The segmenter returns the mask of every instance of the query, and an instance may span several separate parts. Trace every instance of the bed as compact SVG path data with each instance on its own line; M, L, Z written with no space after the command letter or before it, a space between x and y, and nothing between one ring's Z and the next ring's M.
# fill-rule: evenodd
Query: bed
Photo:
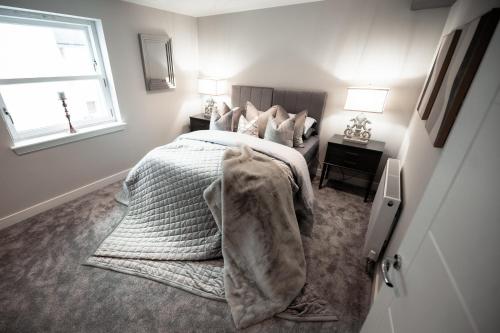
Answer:
M319 160L319 133L327 96L326 92L318 91L283 89L264 87L237 85L232 86L231 102L233 107L239 106L243 107L248 100L260 110L266 110L273 105L281 105L290 113L297 113L307 109L308 115L316 120L316 133L306 140L304 140L304 147L296 148L306 160L311 178L315 175Z
M156 280L209 298L227 301L237 328L244 328L276 315L295 320L327 320L334 317L324 313L324 303L305 293L306 267L301 235L310 232L314 221L314 197L310 177L317 158L317 136L308 139L300 150L245 134L228 131L201 130L183 134L171 143L155 148L143 157L129 173L125 181L127 214L88 260L87 264ZM320 125L326 94L253 87L233 86L233 101L236 106L246 99L262 110L276 101L292 114L307 108ZM223 257L223 266L213 262Z

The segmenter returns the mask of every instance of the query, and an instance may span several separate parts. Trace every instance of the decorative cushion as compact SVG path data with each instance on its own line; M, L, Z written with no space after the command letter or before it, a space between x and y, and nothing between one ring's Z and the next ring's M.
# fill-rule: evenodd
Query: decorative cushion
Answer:
M258 137L258 128L257 123L258 117L253 119L249 121L245 116L241 115L240 115L237 128L237 132L240 133Z
M244 109L241 107L236 107L234 108L233 108L232 127L232 131L235 132L237 132L239 121L240 117L243 115Z
M264 138L264 136L267 124L269 118L275 116L277 111L277 106L272 106L266 111L259 111L251 102L247 101L246 106L246 119L253 119L257 117L258 134L260 138Z
M245 116L247 119L248 120L252 120L256 118L258 118L259 114L260 111L249 101L247 101L245 107Z
M313 126L308 129L307 130L303 135L303 137L306 141L308 139L315 134L316 134L316 130L315 126Z
M295 118L289 118L278 124L276 118L270 117L268 120L265 132L264 139L285 145L289 147L293 147L293 139L295 123Z
M222 102L222 112L220 112L221 115L225 115L227 113L231 111L231 108L224 102Z
M307 109L296 114L295 119L295 123L293 139L293 146L296 147L304 147L303 139L304 127L305 122L307 115Z
M218 111L214 110L212 113L210 123L209 129L212 130L231 131L232 129L232 124L233 110L231 110L227 111L223 106L223 114L221 115ZM226 107L228 106L224 104Z
M307 110L304 110L296 114L291 114L287 113L283 107L278 105L277 108L276 118L278 125L287 119L291 118L295 119L294 131L293 138L293 147L303 147L303 139L302 137L304 133L304 127L307 115Z
M222 112L220 112L222 116L233 110L231 127L230 131L232 131L236 132L237 130L239 118L241 115L244 109L240 107L236 107L232 108L225 102L223 102L222 105Z
M284 121L290 118L294 118L294 115L292 114L287 113L285 109L282 106L278 105L277 106L277 110L275 118L277 124L281 124Z
M315 132L315 128L317 123L316 119L315 119L311 117L306 117L304 125L304 133L303 135L306 140L308 138Z

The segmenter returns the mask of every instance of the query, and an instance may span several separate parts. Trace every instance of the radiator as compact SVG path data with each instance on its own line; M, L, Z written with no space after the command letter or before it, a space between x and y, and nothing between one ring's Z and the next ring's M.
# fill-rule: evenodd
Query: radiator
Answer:
M380 182L373 202L367 231L365 239L365 243L363 253L368 260L372 262L376 262L384 246L384 244L389 238L397 211L401 202L400 175L400 161L397 159L388 159Z

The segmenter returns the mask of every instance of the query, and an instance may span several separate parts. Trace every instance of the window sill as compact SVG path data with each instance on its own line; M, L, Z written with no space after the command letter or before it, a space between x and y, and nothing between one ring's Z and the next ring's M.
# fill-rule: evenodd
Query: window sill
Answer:
M71 134L69 133L60 133L43 137L21 141L14 144L11 148L16 154L21 155L44 149L53 147L94 137L119 131L125 129L127 123L121 122L116 122L112 123L90 127L80 130L76 133Z

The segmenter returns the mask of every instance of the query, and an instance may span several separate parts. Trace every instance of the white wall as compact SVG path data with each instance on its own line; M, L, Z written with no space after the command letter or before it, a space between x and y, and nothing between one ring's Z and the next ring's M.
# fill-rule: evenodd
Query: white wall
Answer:
M200 111L196 83L198 64L197 35L197 23L195 18L144 7L116 0L36 0L0 0L0 5L4 5L102 19L104 32L121 113L127 124L127 130L20 156L17 156L10 148L11 142L4 123L0 120L0 219L8 215L61 194L132 167L146 152L154 147L168 142L188 127L189 115ZM138 39L138 33L169 34L173 39L173 45L177 87L174 91L149 93L145 90Z
M395 289L383 287L377 296L361 332L387 332L383 325L395 332L497 332L500 324L498 313L500 302L498 283L499 266L492 264L500 260L498 236L500 232L498 196L500 159L496 153L500 136L496 128L500 120L500 28L498 25L475 76L445 145L440 151L430 176L420 177L417 171L411 176L416 184L419 179L427 184L412 214L407 215L405 232L400 237L394 238L386 256L392 256L395 252L402 256L402 268L400 273L391 274L397 284ZM444 34L500 5L500 1L460 0L451 8ZM417 123L423 123L417 115L412 122L414 127L409 136L404 165L415 169L426 164L428 160L418 161L414 155L426 156L423 152L432 150L430 143L418 149L414 149L427 132ZM413 191L409 187L405 191Z
M420 119L416 111L414 112L403 144L399 153L399 158L402 159L402 176L403 198L404 202L402 211L387 250L387 255L392 255L396 252L412 223L419 223L414 218L415 212L419 205L423 195L436 166L439 162L443 149L433 147L433 145L425 128L425 122ZM458 27L467 23L485 13L495 6L500 6L500 0L458 0L451 8L442 34L447 34Z
M447 8L418 11L410 11L410 1L394 0L329 0L315 3L198 18L200 67L203 74L230 78L231 83L307 89L319 89L329 92L321 133L321 161L326 142L334 133L342 133L348 121L355 113L343 111L348 86L369 84L391 88L385 112L381 114L368 114L373 123L373 139L386 141L386 155L396 156L398 152L445 21L448 12Z

